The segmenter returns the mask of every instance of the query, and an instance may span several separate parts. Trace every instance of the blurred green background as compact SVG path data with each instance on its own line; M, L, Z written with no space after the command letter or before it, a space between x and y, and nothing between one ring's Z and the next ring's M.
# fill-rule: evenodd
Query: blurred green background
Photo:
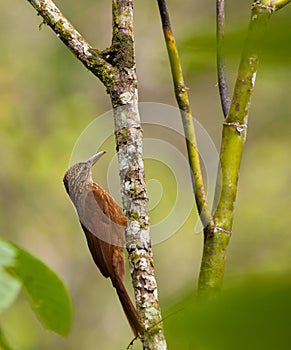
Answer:
M72 150L77 139L86 126L99 115L110 109L110 102L101 83L82 66L46 26L39 31L41 20L27 1L0 2L0 38L2 50L0 56L0 158L1 162L0 183L0 234L25 248L49 265L63 278L68 287L74 301L74 322L71 334L66 339L44 330L35 318L25 298L20 297L16 305L4 314L1 322L9 338L22 349L125 349L132 336L110 283L101 277L91 260L76 216L62 185L62 177L68 166ZM242 163L234 224L234 232L229 249L225 283L230 284L240 276L257 275L279 276L290 281L291 247L290 183L291 179L290 151L291 111L290 86L291 76L291 32L290 27L291 5L272 17L264 40L256 88L251 108L248 137ZM220 143L222 119L216 83L215 60L215 2L184 1L172 0L169 5L190 95L193 112L209 133L218 148ZM135 32L140 101L160 102L175 106L171 77L156 4L154 0L135 3ZM188 291L195 290L201 257L202 235L193 233L196 220L194 209L193 214L181 229L169 239L153 247L161 306L165 310L180 302ZM64 13L93 46L102 49L110 45L111 29L110 1L102 0L68 1L55 1ZM251 1L237 0L227 4L226 44L228 75L232 90L247 26ZM164 188L164 196L172 187L167 170L148 162L149 175L146 180L157 177ZM198 349L215 349L210 343L202 343ZM172 330L168 335L170 345L176 337ZM160 211L167 211L167 207L160 207Z

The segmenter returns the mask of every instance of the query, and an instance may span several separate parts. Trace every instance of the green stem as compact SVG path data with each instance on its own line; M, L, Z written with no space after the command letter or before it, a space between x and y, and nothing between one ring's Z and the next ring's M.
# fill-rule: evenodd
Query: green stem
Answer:
M247 132L248 116L251 98L253 94L258 64L258 48L260 41L273 10L261 3L255 2L252 6L251 16L246 43L243 51L229 113L223 125L222 142L220 153L221 167L221 177L217 181L216 194L217 208L214 214L214 227L206 227L204 233L205 241L199 280L199 289L200 293L215 294L222 287L226 257L226 252L229 242L232 229L234 206L236 198L238 177L242 154Z
M166 0L158 0L159 9L161 18L164 36L169 58L177 103L180 109L185 135L189 161L192 173L193 187L198 210L202 222L204 226L209 225L213 219L208 205L202 174L196 138L195 133L192 113L191 111L187 88L185 84L182 70L179 55L177 48L176 43L171 27L169 12L167 7Z

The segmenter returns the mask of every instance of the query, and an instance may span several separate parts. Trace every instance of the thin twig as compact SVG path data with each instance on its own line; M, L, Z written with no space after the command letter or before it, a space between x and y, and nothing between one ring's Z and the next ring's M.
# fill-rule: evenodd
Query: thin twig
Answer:
M199 214L202 222L204 226L209 225L212 220L211 212L208 205L202 174L194 127L193 118L190 106L187 88L185 84L179 56L175 40L171 26L169 12L167 7L166 0L158 0L158 4L161 18L164 36L168 52L175 91L176 100L180 109L186 139L189 161L192 172L192 178L195 197Z
M225 119L229 111L230 104L230 100L227 81L226 74L224 55L223 46L224 37L225 15L225 11L224 0L216 0L216 33L217 55L217 68L218 82L221 104L222 108Z

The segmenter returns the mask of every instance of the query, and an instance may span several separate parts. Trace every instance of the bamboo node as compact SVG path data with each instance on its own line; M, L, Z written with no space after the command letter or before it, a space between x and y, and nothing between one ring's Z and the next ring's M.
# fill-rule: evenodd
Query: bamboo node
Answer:
M245 130L247 129L247 124L242 124L235 122L224 122L223 125L230 127L234 127L239 135Z
M226 234L230 236L232 235L232 231L228 230L225 229L219 226L215 226L214 231L215 232L221 232Z

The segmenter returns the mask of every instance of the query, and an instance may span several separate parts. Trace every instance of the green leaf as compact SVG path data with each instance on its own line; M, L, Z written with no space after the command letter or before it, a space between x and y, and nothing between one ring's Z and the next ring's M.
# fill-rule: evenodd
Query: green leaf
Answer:
M7 266L11 266L15 263L16 250L8 243L4 241L0 240L0 312L4 311L5 309L9 308L16 298L20 290L21 285L18 281L8 274L5 268Z
M14 346L11 345L4 334L0 326L0 349L7 350L15 350Z
M1 312L10 307L15 300L18 295L21 286L19 282L13 278L11 276L1 269L0 272L0 312Z
M238 350L249 349L291 349L290 323L291 307L291 282L289 276L269 276L265 277L255 276L254 278L248 279L224 290L217 299L211 301L198 298L193 294L187 296L180 302L169 310L164 323L169 348L176 349L215 350L223 350L234 349Z
M63 283L55 273L42 262L24 250L9 242L0 239L1 252L7 252L0 258L0 262L15 280L20 283L32 306L38 317L45 327L62 335L67 335L71 327L72 315L72 306L70 297Z

